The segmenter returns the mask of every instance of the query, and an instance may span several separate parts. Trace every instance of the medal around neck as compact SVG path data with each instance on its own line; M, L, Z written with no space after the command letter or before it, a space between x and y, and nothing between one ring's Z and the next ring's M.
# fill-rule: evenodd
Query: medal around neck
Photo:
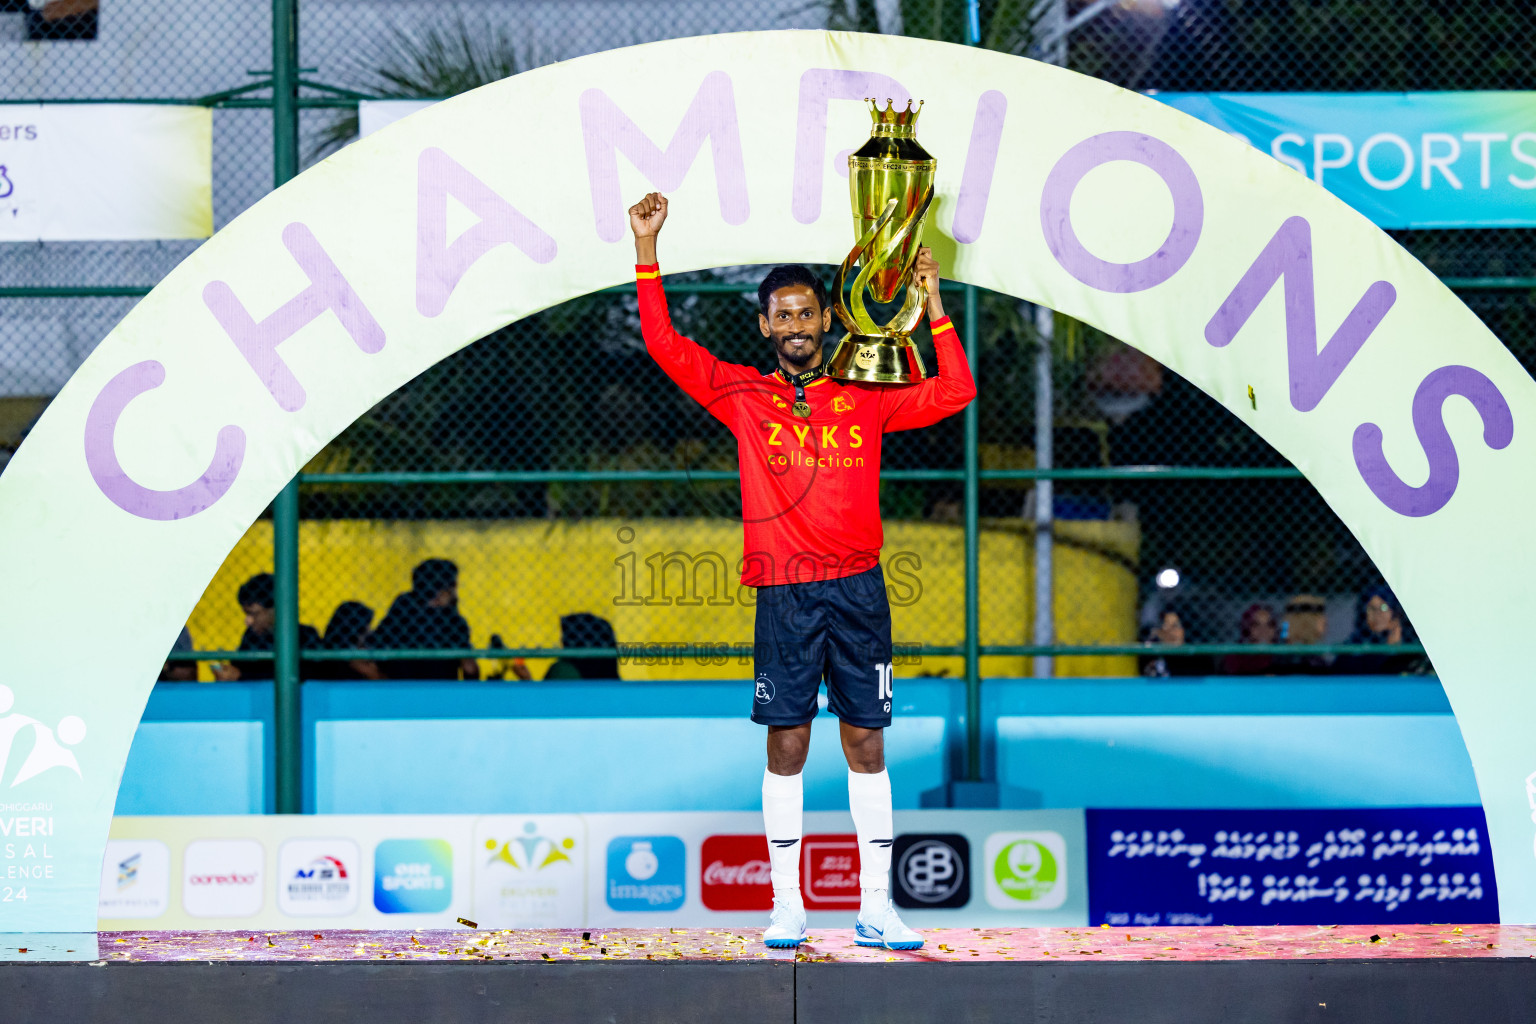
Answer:
M923 103L897 111L889 98L883 111L875 100L869 100L873 124L869 140L849 158L850 193L857 241L839 268L834 283L834 311L849 332L838 344L827 364L826 375L840 379L882 383L911 383L925 378L924 363L909 336L921 317L927 295L914 276L922 223L934 196L933 181L937 163L915 140L915 124ZM890 303L905 294L900 310L884 324L877 323L867 310L866 289L878 303ZM855 265L860 266L845 303L845 287Z

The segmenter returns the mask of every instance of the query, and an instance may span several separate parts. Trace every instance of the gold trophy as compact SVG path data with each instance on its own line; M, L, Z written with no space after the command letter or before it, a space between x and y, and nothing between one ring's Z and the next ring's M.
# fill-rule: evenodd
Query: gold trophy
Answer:
M898 111L890 99L883 111L875 100L869 100L873 125L868 142L849 157L849 183L857 241L836 274L834 310L849 332L838 344L824 372L833 378L884 383L911 383L925 378L923 362L909 335L921 317L927 295L914 276L922 223L933 197L933 180L937 161L915 141L915 124L923 103ZM904 289L906 297L898 313L883 325L873 321L866 306L865 289L880 303L892 303ZM856 263L860 266L845 306L845 284Z

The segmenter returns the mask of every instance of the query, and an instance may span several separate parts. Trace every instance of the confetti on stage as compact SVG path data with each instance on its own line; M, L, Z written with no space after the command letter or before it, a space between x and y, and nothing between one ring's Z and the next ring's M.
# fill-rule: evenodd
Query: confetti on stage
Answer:
M820 930L796 950L769 950L754 931L692 929L494 930L212 932L208 931L108 932L99 937L101 959L121 962L236 961L457 960L786 960L854 963L895 961L949 963L967 961L1175 960L1181 961L1333 959L1476 958L1536 958L1536 927L1487 925L1335 926L1024 929L937 929L925 931L926 947L912 952L855 946L851 929Z

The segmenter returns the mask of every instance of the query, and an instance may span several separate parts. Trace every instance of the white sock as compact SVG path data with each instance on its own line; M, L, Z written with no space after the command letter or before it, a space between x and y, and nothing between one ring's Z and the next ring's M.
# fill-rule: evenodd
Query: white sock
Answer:
M891 786L888 774L885 770L872 774L857 773L849 769L850 807L859 845L861 899L861 917L868 911L882 909L888 894L892 844L894 837Z
M801 852L803 800L802 776L798 774L787 776L775 774L765 769L762 792L765 828L769 846L770 871L775 898L797 905L801 903L799 862Z

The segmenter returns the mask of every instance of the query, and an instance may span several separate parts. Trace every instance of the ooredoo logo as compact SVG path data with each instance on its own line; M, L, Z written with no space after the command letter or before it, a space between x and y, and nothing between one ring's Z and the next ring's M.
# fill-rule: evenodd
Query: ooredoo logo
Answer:
M860 905L859 869L860 863L857 836L851 834L805 835L802 845L802 862L801 867L804 904L808 910L858 910Z
M234 840L198 840L187 844L183 859L184 880L183 893L183 908L190 916L229 918L253 916L262 909L264 894L264 849L259 841L251 839Z
M706 908L718 911L766 911L771 909L773 896L766 835L716 835L704 839L701 852L701 897Z

